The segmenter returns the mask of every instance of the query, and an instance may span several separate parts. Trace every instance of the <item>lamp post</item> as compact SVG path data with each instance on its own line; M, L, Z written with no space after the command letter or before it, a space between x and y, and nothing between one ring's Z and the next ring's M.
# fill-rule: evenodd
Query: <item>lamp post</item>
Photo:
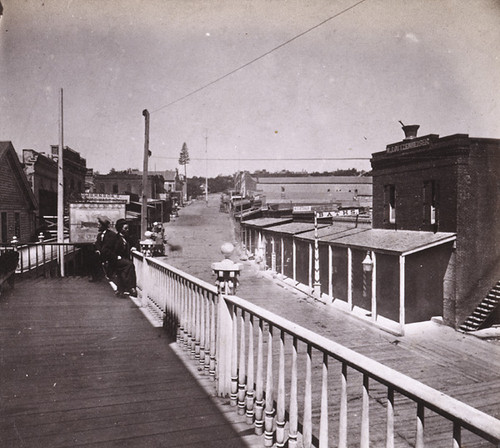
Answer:
M224 261L212 263L211 267L217 278L215 283L218 288L218 292L221 294L235 295L238 283L238 276L242 268L240 264L233 262L230 258L234 251L234 245L230 243L224 243L221 247L221 252L224 256Z

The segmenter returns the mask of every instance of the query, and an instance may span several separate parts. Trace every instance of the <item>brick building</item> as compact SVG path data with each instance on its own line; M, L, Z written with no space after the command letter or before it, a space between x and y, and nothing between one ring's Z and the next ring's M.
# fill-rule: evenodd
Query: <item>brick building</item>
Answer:
M37 203L16 152L10 141L0 142L0 243L5 243L10 242L13 236L17 237L20 242L27 242L34 238L35 230L35 212L37 207Z
M387 146L385 151L372 154L374 200L373 209L373 228L416 231L457 233L455 247L449 257L443 290L443 318L447 324L457 327L465 320L500 279L500 139L472 138L465 134L457 134L441 138L437 135L431 135L409 138Z
M57 161L58 155L58 145L51 145L51 154L41 153L31 149L23 149L23 164L25 172L33 192L38 201L39 207L38 217L47 216L53 216L57 215L58 169ZM86 161L78 152L66 146L63 151L64 193L64 204L67 205L69 201L78 199L79 195L85 191Z
M118 172L111 172L108 174L94 174L93 185L93 193L104 194L128 194L138 196L142 196L142 173L137 170L129 170ZM158 199L160 194L165 192L163 175L158 174L148 174L148 186L147 197L153 199Z
M440 316L447 325L469 331L500 321L500 280L500 139L471 138L467 135L458 134L441 138L437 135L410 136L399 142L387 145L386 150L372 154L373 202L373 225L368 227L357 222L335 222L318 230L295 233L291 238L292 249L275 268L277 275L315 295L320 299L386 328L403 333L406 325ZM246 237L253 231L259 231L261 241L273 242L257 249L262 252L271 252L277 260L288 245L277 224L271 225L262 219L242 223ZM290 271L289 264L297 267Z

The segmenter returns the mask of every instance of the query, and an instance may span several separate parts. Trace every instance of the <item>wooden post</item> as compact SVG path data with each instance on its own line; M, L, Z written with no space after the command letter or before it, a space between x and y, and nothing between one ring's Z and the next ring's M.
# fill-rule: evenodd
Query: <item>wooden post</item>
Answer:
M328 448L328 354L323 352L322 377L321 407L320 425L319 448Z
M237 314L238 310L234 305L230 305L232 309L232 325L231 350L230 352L231 356L231 383L230 406L237 406L238 388L238 350L237 341L238 337L237 332Z
M293 337L292 354L291 378L290 391L290 408L289 427L289 431L288 448L297 448L298 444L297 438L298 436L298 408L297 385L297 337Z
M142 185L141 208L141 238L144 239L147 228L147 199L148 177L148 161L150 153L149 150L149 129L150 115L147 109L144 109L142 113L145 118L145 132L144 147L143 164Z
M285 333L282 329L280 333L279 357L278 380L277 410L276 413L276 447L285 447Z
M238 415L245 415L246 397L246 360L245 331L245 313L242 309L240 320L241 325L240 330L240 344L239 357L238 380Z
M376 253L372 251L371 254L372 261L371 284L371 304L372 320L376 323L378 313L377 308L377 297L376 293L377 285L377 261Z
M213 296L211 306L210 331L210 357L209 374L212 380L215 381L216 363L216 357L218 354L217 348L216 331L217 325L216 314L215 310L217 306L217 296ZM220 314L218 318L220 321Z
M348 307L351 312L353 308L352 293L352 250L349 246L347 249L348 260L347 273L348 276L347 283L348 292L347 290Z
M415 448L424 448L424 411L425 410L423 402L417 402L417 412L416 433Z
M274 418L273 387L273 328L271 324L269 324L268 335L267 371L266 378L265 410L265 417L264 446L271 447L274 443Z
M148 298L148 292L149 282L150 280L148 274L148 269L147 258L145 254L143 254L142 275L142 291L141 304L142 308L147 306Z
M63 154L64 150L63 143L64 128L63 123L63 90L61 87L60 92L60 120L59 125L60 137L58 153L58 179L57 202L57 242L59 243L58 252L58 258L61 278L65 276L64 257L64 249L63 245L64 241L64 182L63 159Z
M461 446L461 428L460 423L455 421L453 424L453 435L452 448L460 448Z
M284 274L284 265L285 261L284 248L284 242L283 237L280 238L281 250L281 268L280 272L283 276Z
M257 361L256 384L255 418L255 433L259 435L263 434L263 425L264 427L263 414L264 401L263 396L263 323L262 319L259 319L258 333L257 352Z
M224 397L231 393L232 344L233 334L233 305L226 302L221 294L219 297L217 331L217 351L218 355L217 370L217 392L219 396Z
M370 441L369 440L369 377L367 374L363 374L362 404L361 417L361 435L360 448L369 448Z
M318 222L317 221L317 212L314 212L314 224L315 228L314 239L314 281L313 285L314 293L317 298L321 298L321 288L320 273L319 250Z
M304 448L308 448L312 447L312 347L308 343L307 347L306 364L305 386L304 403L303 432L303 444Z
M293 280L296 281L296 243L294 239L292 241L292 254L293 272Z
M254 333L253 329L254 325L254 318L252 314L250 314L249 319L248 347L248 368L247 379L246 402L246 421L249 425L253 424L254 416L254 349Z
M329 296L332 301L334 300L333 293L333 249L331 245L328 245L328 264L329 268L328 283L328 292Z
M400 330L402 334L404 334L405 318L405 257L400 255L399 260L399 299L400 297L399 304L399 318Z
M386 428L387 426L386 433L386 448L394 448L394 389L391 387L389 387L387 393L388 391L387 400L387 419Z
M341 377L340 407L339 418L339 441L338 448L347 448L347 389L347 365L344 361L342 364Z

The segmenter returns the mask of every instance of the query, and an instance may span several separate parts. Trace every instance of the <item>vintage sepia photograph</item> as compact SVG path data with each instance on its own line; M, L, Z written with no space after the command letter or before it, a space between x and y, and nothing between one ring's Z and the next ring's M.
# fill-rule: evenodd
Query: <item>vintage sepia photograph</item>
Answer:
M0 0L0 446L12 448L112 447L163 448L187 447L388 448L480 448L500 445L500 1L493 0Z

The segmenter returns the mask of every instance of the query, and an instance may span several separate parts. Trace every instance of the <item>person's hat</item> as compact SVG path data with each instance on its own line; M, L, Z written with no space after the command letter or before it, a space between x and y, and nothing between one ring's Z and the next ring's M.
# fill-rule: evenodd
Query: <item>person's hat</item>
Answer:
M107 227L110 225L110 220L107 216L101 215L102 216L98 216L97 219L100 224Z

